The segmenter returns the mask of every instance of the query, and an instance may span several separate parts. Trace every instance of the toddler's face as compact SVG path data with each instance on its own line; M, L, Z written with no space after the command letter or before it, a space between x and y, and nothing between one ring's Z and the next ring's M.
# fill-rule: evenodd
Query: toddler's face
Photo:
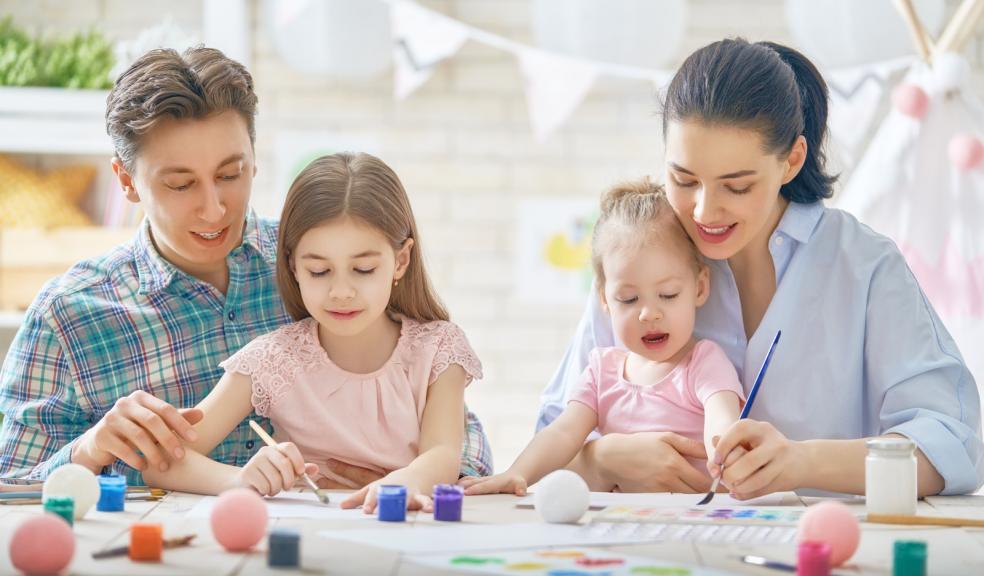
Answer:
M412 243L409 241L400 251L394 251L384 235L377 229L350 218L341 218L308 230L301 238L292 255L292 267L299 286L304 304L311 316L333 335L346 336L357 335L382 317L389 302L394 281L404 276Z
M603 265L606 279L602 299L603 306L612 317L615 333L630 351L652 361L677 362L685 351L693 333L696 308L706 301L709 288L709 276L706 267L697 272L691 256L671 244L660 242L629 248L617 249L605 255Z

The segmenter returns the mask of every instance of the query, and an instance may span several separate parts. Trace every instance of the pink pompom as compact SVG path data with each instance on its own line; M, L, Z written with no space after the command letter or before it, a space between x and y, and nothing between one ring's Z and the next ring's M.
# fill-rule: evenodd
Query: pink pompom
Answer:
M254 491L243 488L227 490L219 496L211 513L211 525L214 537L223 547L230 551L246 551L258 543L264 536L268 519L266 504L263 498Z
M948 147L948 152L951 163L958 169L962 171L969 171L980 167L984 158L984 146L978 138L969 134L960 134L951 138Z
M816 505L810 506L800 519L797 536L799 542L809 541L824 542L830 545L831 551L830 560L831 566L840 566L854 554L858 547L860 539L860 523L849 507L838 501L826 501Z
M920 119L925 116L929 105L929 98L925 91L917 85L913 84L902 84L895 89L893 93L893 101L896 109L903 114L916 119Z
M25 520L16 530L10 542L9 551L12 565L24 574L58 574L71 563L75 549L75 538L72 529L64 519L53 514L46 514Z

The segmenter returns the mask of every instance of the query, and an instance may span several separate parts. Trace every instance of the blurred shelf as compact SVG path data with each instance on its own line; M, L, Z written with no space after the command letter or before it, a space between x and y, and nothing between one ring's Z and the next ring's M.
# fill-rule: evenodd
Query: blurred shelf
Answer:
M59 154L79 154L108 155L113 153L112 143L105 130L105 109L108 90L79 90L56 88L12 87L0 87L0 151L14 153Z

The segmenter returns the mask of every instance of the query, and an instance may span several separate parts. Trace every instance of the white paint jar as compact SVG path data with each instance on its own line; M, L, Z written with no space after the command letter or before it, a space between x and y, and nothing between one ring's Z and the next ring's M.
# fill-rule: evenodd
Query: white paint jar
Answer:
M904 438L874 438L866 441L868 452L865 462L865 481L866 511L871 514L915 515L918 497L917 486L917 460L915 456L915 445L911 440Z

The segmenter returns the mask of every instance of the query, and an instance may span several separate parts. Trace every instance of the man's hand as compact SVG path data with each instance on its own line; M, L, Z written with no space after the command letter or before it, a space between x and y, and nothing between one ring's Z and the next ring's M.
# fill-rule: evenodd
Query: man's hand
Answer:
M81 464L98 473L103 466L109 465L117 459L140 471L145 470L148 465L163 472L169 468L168 459L181 459L186 454L181 441L194 442L198 436L192 426L203 418L202 410L193 408L180 410L142 390L138 390L118 400L110 411L93 427L84 433L72 448L71 461Z
M335 460L328 460L326 463L328 471L339 479L335 479L323 476L319 478L317 483L321 489L360 489L372 483L381 479L384 475L372 470L352 465Z
M595 441L591 459L601 475L623 492L662 492L695 493L707 492L712 482L706 473L694 467L686 458L706 459L706 451L702 443L671 432L647 432L630 434L607 434Z

